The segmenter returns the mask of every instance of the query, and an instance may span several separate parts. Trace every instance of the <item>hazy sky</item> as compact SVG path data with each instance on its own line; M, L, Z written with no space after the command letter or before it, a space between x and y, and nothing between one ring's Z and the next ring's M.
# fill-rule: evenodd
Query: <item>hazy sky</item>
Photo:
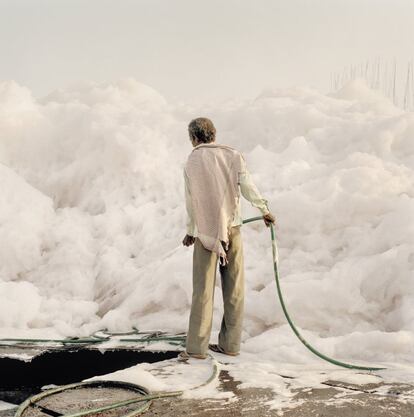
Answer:
M309 85L325 91L329 90L331 73L351 64L355 64L378 57L390 61L395 58L404 65L414 57L414 0L144 0L0 0L0 46L1 54L0 79L13 79L31 89L37 97L81 79L87 79L102 82L130 76L153 87L169 99L197 99L233 97L253 97L265 87L284 87L294 85Z

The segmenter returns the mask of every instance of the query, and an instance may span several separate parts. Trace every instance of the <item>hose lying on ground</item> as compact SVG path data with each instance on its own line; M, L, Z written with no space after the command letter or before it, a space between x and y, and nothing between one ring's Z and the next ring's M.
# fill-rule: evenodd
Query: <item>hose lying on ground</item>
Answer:
M151 393L144 387L135 384L127 383L120 381L113 381L98 380L94 381L87 381L69 384L50 389L34 395L30 397L20 404L13 417L23 417L26 409L31 406L38 407L36 402L63 391L87 387L108 386L113 387L128 388L138 392L143 395L98 407L78 411L74 413L64 414L59 413L52 410L46 410L49 414L53 413L60 417L83 417L88 415L100 413L133 404L145 402L143 405L124 415L123 417L133 417L146 411L151 405L153 400L156 399L181 396L185 390L167 392L169 391L157 392ZM209 378L201 384L187 390L189 391L197 390L209 384L218 377L219 371L218 363L212 355L208 354L209 358L212 360L213 368L212 372Z

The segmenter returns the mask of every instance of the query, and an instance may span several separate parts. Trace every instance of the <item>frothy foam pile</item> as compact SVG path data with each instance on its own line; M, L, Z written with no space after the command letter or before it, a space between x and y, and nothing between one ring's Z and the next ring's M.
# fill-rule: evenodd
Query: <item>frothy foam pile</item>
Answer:
M276 217L282 285L289 311L303 334L331 356L381 361L414 361L414 113L402 111L358 79L330 96L308 88L266 90L254 100L195 104L167 102L158 92L132 79L123 79L115 83L102 85L85 83L54 92L37 101L29 90L11 81L0 82L0 336L85 336L105 326L112 331L127 331L133 326L146 330L186 331L191 300L192 249L182 246L186 218L182 167L192 147L186 130L190 119L201 116L211 117L218 130L217 141L238 148L244 155L254 180ZM246 297L243 342L245 352L260 353L262 358L299 363L309 360L309 353L300 346L287 327L276 297L269 233L263 222L243 225L246 278ZM213 329L218 331L222 311L220 290L216 291ZM244 219L260 213L243 200Z

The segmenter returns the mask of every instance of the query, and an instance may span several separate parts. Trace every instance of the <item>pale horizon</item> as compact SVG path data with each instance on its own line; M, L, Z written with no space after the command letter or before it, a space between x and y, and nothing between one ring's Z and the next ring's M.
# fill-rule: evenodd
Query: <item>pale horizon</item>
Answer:
M229 0L224 3L214 0L206 4L200 1L178 0L167 2L159 0L117 2L113 1L45 0L33 2L27 0L7 1L0 1L0 46L6 57L0 68L0 80L13 80L29 88L38 99L59 88L63 88L84 80L102 83L130 77L153 88L169 100L206 100L256 97L263 89L307 86L325 92L329 92L332 73L379 59L390 64L394 59L402 70L413 57L414 25L414 3L406 0L390 1L311 1L295 0L290 2L263 0L252 2Z

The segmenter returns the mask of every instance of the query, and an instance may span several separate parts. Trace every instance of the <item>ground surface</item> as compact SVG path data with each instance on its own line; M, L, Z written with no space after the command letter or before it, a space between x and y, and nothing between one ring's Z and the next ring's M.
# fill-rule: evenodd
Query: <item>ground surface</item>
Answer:
M237 388L238 383L223 370L220 375L221 384L220 389L226 391L230 390L236 395L235 399L227 400L186 400L180 399L155 401L146 415L171 417L181 415L210 417L214 416L233 417L239 416L252 417L282 416L289 417L320 417L324 416L347 417L355 416L362 417L380 416L395 417L414 416L414 404L404 402L402 398L405 392L414 391L414 387L405 385L396 386L386 395L380 395L373 392L379 386L349 386L342 388L329 386L325 389L311 389L307 391L297 392L295 398L298 402L303 401L303 403L290 409L270 409L266 403L274 398L274 394L271 390L257 388L241 389ZM329 404L337 395L344 395L344 403L340 405ZM343 384L329 381L333 384L343 386Z
M188 417L199 416L211 417L215 416L232 417L240 416L247 417L269 417L273 416L296 417L321 417L325 416L346 417L386 417L403 417L414 416L414 386L406 384L375 384L357 385L336 381L327 381L323 383L324 388L307 388L292 390L293 394L284 404L288 404L272 409L281 394L268 389L258 388L240 388L240 382L234 379L227 371L222 369L219 374L219 391L235 394L230 398L224 399L186 399L179 397L154 400L150 408L144 415L148 417L162 416L169 417L184 416ZM24 353L29 356L38 354L37 350L26 347L20 350L7 348L7 355ZM10 389L15 392L16 403L21 402L31 394L25 388ZM53 401L49 404L43 403L51 409L66 414L64 404L55 405ZM0 417L12 417L17 408L5 410L0 410ZM284 376L287 384L291 384L292 377ZM35 416L50 417L50 415L37 412ZM108 417L114 413L101 414L100 417ZM85 402L80 397L76 399L84 406ZM4 394L6 388L2 388Z
M324 416L347 417L355 416L362 417L398 417L414 416L414 404L404 401L404 395L414 392L414 387L407 385L394 385L383 393L378 393L382 385L374 385L356 386L333 381L327 383L335 386L326 385L326 389L316 389L302 390L297 392L292 403L292 408L270 409L266 403L273 400L275 395L271 390L256 388L242 389L238 388L239 383L229 376L226 371L221 371L220 376L220 390L233 392L236 396L228 400L206 399L199 400L175 398L155 400L150 409L144 415L149 417L162 416L168 417L185 416L202 416L209 417L216 416L231 417L235 416L256 417L278 416L282 415L286 417L320 417ZM0 411L0 417L13 417L15 409ZM342 403L338 405L338 396L342 398Z

